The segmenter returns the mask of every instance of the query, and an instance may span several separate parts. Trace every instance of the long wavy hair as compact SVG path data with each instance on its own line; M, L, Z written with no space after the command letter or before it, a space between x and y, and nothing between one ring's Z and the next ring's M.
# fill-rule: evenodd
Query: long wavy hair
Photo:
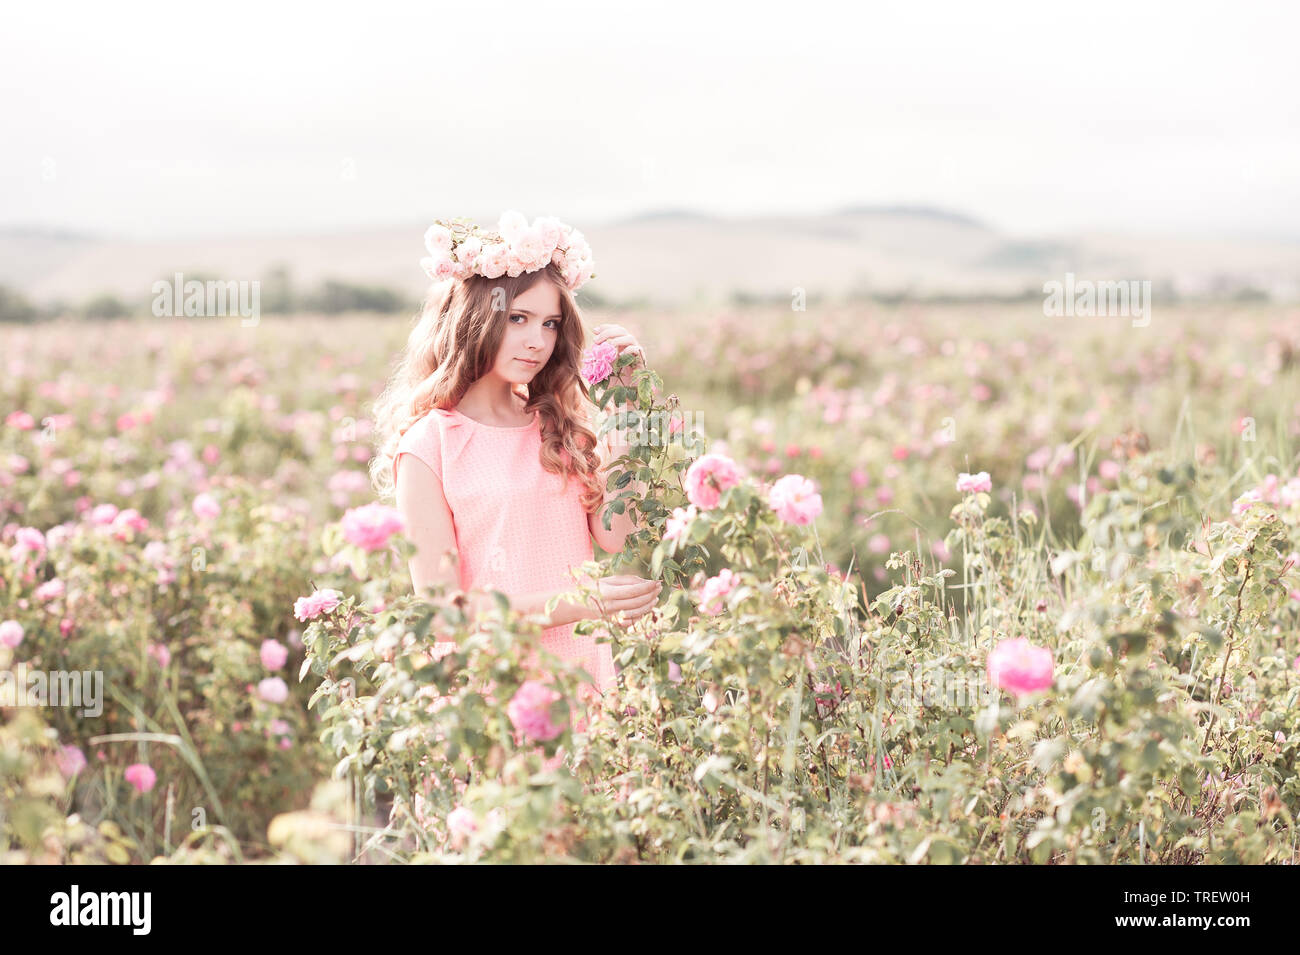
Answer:
M526 400L526 411L540 411L542 442L540 460L545 470L582 483L580 499L587 513L596 514L605 497L597 472L601 461L595 450L597 438L591 427L593 403L580 371L586 335L577 306L557 267L553 265L514 277L449 279L432 285L388 384L373 406L377 455L369 464L371 483L381 499L392 500L395 496L392 462L400 439L414 423L434 409L450 409L457 405L470 386L493 367L515 297L542 281L549 281L559 289L561 318L554 350L544 367L525 385L516 386L515 393Z

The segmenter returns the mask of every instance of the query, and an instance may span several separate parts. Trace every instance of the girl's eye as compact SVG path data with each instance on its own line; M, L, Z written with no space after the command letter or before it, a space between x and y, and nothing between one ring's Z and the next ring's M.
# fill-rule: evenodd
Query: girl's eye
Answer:
M549 327L553 329L558 329L560 320L556 319L549 319L544 323L544 327ZM517 317L523 319L526 324L527 317L519 313L515 313L510 316L511 321Z

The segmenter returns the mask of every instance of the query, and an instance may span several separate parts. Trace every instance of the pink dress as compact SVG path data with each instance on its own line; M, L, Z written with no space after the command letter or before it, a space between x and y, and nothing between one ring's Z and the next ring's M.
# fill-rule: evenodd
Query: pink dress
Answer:
M540 413L534 412L533 423L517 428L484 425L454 410L434 409L412 425L400 440L393 461L394 479L401 454L410 453L422 460L439 479L454 521L460 589L493 588L510 596L522 593L574 589L571 569L594 556L586 512L580 503L581 483L544 470L540 460ZM540 645L565 661L577 661L596 681L594 685L602 694L617 683L610 644L596 642L595 635L574 635L573 623L542 630Z

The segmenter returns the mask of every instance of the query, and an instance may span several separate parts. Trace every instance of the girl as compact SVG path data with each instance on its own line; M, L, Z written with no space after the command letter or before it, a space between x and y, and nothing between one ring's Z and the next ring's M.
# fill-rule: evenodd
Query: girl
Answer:
M593 558L592 539L608 552L617 552L636 525L627 515L614 515L608 532L602 524L607 464L623 453L623 444L600 445L592 428L592 406L580 372L585 334L572 293L587 277L592 262L580 234L553 220L538 219L530 230L516 213L504 215L499 235L469 228L460 220L433 227L425 239L434 257L421 263L436 280L394 375L375 407L381 450L371 468L382 497L392 493L417 551L409 566L417 594L437 580L465 591L495 589L507 594L513 608L538 616L544 628L539 644L564 660L579 661L601 694L615 685L611 646L572 632L574 622L616 613L628 621L653 610L663 585L628 574L600 578L595 607L563 601L547 616L544 605L555 594L575 589L571 568ZM633 336L617 324L596 326L594 341L645 355ZM473 596L478 609L490 599L482 592Z

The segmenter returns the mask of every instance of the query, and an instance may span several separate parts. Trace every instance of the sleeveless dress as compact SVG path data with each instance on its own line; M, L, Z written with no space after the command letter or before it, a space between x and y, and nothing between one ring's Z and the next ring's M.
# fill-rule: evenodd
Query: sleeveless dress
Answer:
M544 470L540 460L540 413L535 411L530 425L502 428L483 424L454 410L434 409L413 424L401 438L393 459L394 480L402 453L416 455L439 479L454 522L460 589L492 588L511 596L523 593L574 589L571 569L594 556L586 512L580 503L581 483ZM593 678L597 696L617 685L610 643L597 643L594 635L574 635L574 623L543 629L539 644L565 661L577 661Z

